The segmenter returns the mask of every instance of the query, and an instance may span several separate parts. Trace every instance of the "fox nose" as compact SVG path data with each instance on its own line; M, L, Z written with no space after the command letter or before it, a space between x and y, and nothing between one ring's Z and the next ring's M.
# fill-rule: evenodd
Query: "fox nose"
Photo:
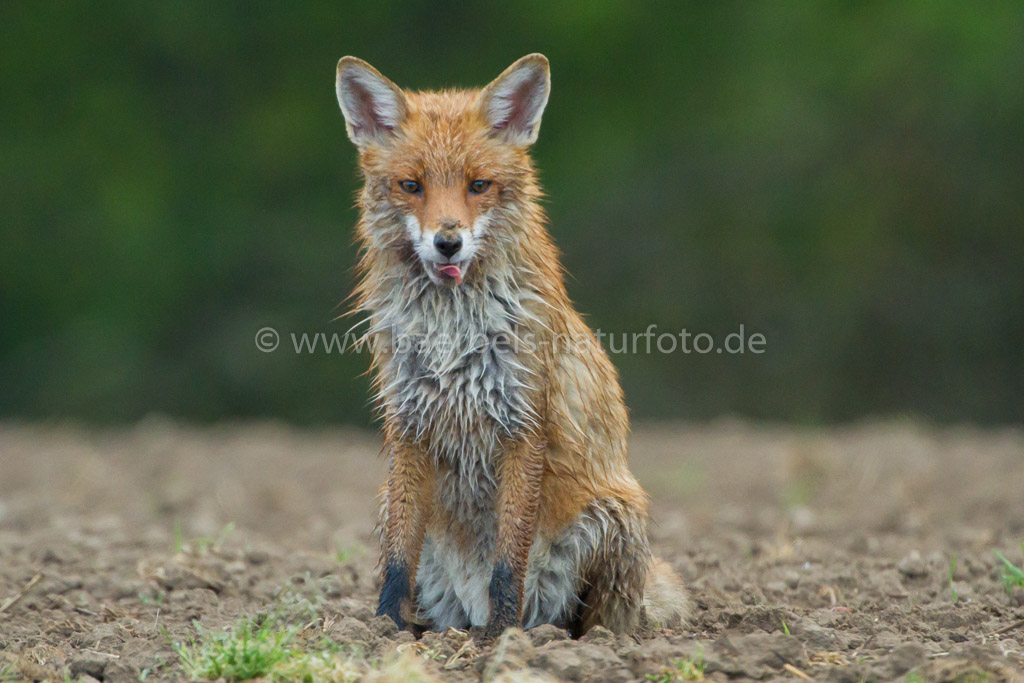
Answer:
M455 232L442 231L437 234L434 239L435 248L446 258L450 258L459 251L462 245L461 237Z

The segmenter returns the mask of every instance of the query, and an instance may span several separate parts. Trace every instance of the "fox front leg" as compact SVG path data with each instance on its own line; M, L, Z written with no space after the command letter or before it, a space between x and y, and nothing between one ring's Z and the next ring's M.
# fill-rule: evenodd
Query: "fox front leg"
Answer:
M434 469L430 460L421 449L403 444L391 446L388 464L389 471L384 510L383 555L384 573L377 614L391 617L400 629L408 628L407 621L414 611L412 598L426 524L431 511L434 476Z
M526 442L517 445L505 454L500 473L497 518L498 534L494 568L489 589L489 616L484 635L485 640L495 640L506 628L522 626L524 584L530 549L533 540L539 503L543 465L543 445Z

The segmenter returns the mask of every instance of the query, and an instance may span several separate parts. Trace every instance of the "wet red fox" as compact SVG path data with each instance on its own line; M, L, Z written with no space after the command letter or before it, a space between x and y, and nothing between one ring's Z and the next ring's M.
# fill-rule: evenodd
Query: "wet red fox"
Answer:
M529 149L536 140L550 90L549 61L541 54L522 57L482 90L404 91L360 58L344 57L337 66L336 90L349 138L357 147L365 184L359 196L360 281L356 308L366 316L388 468L381 508L383 582L377 610L403 628L485 627L484 637L491 640L507 628L554 624L578 636L597 624L619 633L633 633L643 625L678 624L687 618L690 601L679 577L649 550L647 496L627 467L628 417L616 370L568 298L558 252L547 229Z

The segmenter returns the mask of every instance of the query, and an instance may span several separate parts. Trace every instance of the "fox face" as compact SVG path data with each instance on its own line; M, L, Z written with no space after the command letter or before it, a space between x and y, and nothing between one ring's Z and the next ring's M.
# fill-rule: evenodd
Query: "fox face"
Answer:
M491 263L508 261L508 249L522 247L521 227L536 210L535 201L539 194L527 149L537 139L540 121L551 88L547 58L535 53L517 61L485 88L475 91L405 92L367 63L351 56L340 59L335 88L350 140L357 146L365 184L361 200L364 216L362 237L370 249L386 250L415 266L435 286L458 286L471 279L482 278Z

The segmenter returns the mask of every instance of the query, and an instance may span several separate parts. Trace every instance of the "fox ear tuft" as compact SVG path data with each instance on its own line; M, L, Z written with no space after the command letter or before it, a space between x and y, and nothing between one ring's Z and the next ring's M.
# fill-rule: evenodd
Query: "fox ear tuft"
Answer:
M360 148L372 142L383 142L400 126L407 112L405 97L400 89L368 63L355 57L346 56L339 61L337 69L336 90L340 107L345 119L348 136Z
M538 136L541 118L550 93L550 72L548 59L539 53L533 53L518 60L481 91L477 107L495 134L511 144L524 146L533 144Z

